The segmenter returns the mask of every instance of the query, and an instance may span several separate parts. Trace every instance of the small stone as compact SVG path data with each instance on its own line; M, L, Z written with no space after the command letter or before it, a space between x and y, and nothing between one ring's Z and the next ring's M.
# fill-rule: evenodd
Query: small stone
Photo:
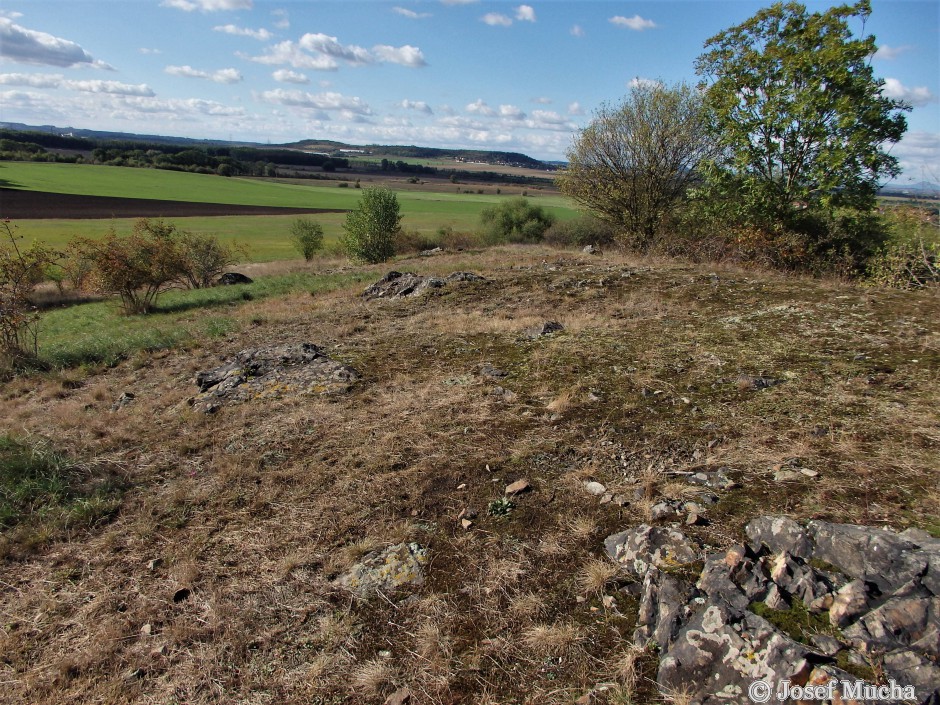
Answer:
M406 686L394 692L384 701L384 705L406 705L411 702L412 695L410 689Z
M819 472L817 471L805 468L801 468L800 473L805 476L811 478L815 478L819 476Z
M703 524L705 520L696 513L689 513L686 518L685 525L693 526Z
M855 580L848 583L837 592L830 607L829 618L832 625L840 628L855 620L855 618L865 612L869 605L869 598L865 583L861 580Z
M670 504L666 502L660 502L652 507L650 511L652 520L660 520L670 518L677 515L675 508Z
M461 484L457 486L457 490L461 490L466 489L467 485L466 483L461 483Z
M780 483L794 481L799 479L802 477L801 473L790 470L778 470L774 475L774 481Z
M147 564L147 568L152 571L159 567L162 564L163 560L159 558L148 560Z
M530 483L525 479L521 479L506 486L505 493L508 496L514 496L530 490L531 488Z
M625 496L621 494L615 494L612 499L612 502L618 506L623 507L629 505L629 499Z
M615 600L613 596L609 595L603 595L602 602L605 608L609 609L613 609L615 606Z
M152 631L152 624L148 623L141 626L140 633L145 636L151 635Z
M378 656L382 658L391 658L392 654L393 653L389 650L381 650L378 652Z
M470 520L465 518L461 520L461 525L464 530L468 530L473 526L473 522Z
M585 490L590 494L596 496L603 496L606 492L606 487L602 484L598 482L594 481L584 481L583 484Z
M611 502L613 498L613 495L609 493L605 493L601 498L599 503L602 505L607 504Z
M838 640L831 636L824 634L814 634L811 638L811 642L823 655L832 657L842 650L843 646Z

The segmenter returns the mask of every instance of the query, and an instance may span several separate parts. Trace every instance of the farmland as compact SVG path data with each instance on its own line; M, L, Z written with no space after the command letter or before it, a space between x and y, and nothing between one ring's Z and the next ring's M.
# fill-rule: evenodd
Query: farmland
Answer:
M327 243L334 242L341 232L345 211L355 207L361 191L350 186L339 189L337 181L271 180L252 178L231 178L167 171L86 165L0 162L0 186L22 190L98 198L154 199L158 201L209 204L228 204L242 208L246 206L327 211L314 216L324 227ZM402 227L429 234L444 226L459 231L472 231L477 227L481 210L522 189L507 189L505 194L497 194L494 186L478 189L448 185L446 193L440 185L410 184L400 179L368 179L363 186L388 185L397 190L403 216ZM269 261L296 256L287 240L289 226L299 212L286 211L284 215L197 215L171 218L182 230L217 235L223 241L245 246L252 261ZM28 242L40 240L54 246L61 246L74 236L98 236L113 226L119 233L130 232L134 217L83 219L57 217L54 207L40 217L18 220L18 231ZM558 195L545 195L533 190L528 193L561 221L577 214L570 201ZM173 204L166 203L167 213L172 212Z

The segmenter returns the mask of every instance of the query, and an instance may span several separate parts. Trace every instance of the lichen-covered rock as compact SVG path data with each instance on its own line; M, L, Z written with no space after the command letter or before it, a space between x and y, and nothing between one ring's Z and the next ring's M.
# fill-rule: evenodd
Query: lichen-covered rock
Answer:
M335 581L336 585L353 591L363 596L370 594L376 590L389 591L407 584L422 585L424 578L423 566L428 562L428 551L415 543L401 543L380 551L375 551L369 554L359 563Z
M812 547L811 542L804 529L793 520L786 517L776 516L764 516L753 520L747 525L745 531L749 539L757 545L765 545L774 553L786 552L795 557L805 559L809 557Z
M459 282L480 282L487 281L484 277L468 272L455 272L444 278L417 275L416 273L391 271L379 280L364 290L363 297L367 299L388 298L401 298L419 295L425 291L445 287L450 283Z
M231 361L217 367L197 374L196 383L201 392L191 401L195 409L214 412L222 401L247 401L259 398L273 398L295 395L320 394L347 390L360 376L356 370L328 357L319 346L309 343L249 349L238 352Z
M637 645L652 642L664 649L671 645L675 636L690 616L692 609L689 604L696 592L688 583L662 572L655 567L650 567L645 576L640 599L637 627L632 638Z
M644 576L651 565L660 568L671 568L686 565L699 559L699 553L682 533L673 529L661 527L654 527L644 524L633 529L611 535L604 541L607 553L630 573L637 576Z

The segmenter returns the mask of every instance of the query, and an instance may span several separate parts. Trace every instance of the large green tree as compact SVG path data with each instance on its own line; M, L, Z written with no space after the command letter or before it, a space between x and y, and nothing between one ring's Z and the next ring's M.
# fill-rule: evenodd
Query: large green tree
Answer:
M636 82L618 106L603 105L595 114L590 124L579 133L568 152L568 167L558 179L560 189L623 233L631 246L642 251L648 248L666 218L684 196L695 175L695 169L703 159L714 156L714 144L708 133L701 95L698 90L685 84L670 87L654 82Z
M852 5L843 5L818 13L808 13L805 6L794 2L773 4L746 21L709 38L695 68L702 78L717 140L724 149L714 174L738 185L736 196L767 216L780 219L810 204L826 207L849 206L863 210L871 209L880 180L899 174L898 161L884 149L899 140L907 128L903 113L909 106L882 94L883 81L875 78L869 61L876 49L874 36L864 36L864 22L871 13L870 0L862 0ZM860 25L863 36L854 36L849 22Z

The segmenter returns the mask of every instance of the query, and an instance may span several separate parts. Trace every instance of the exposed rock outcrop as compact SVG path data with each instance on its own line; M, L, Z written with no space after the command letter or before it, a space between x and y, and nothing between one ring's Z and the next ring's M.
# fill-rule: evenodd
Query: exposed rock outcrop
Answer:
M483 282L488 281L484 277L468 272L455 272L443 278L424 276L409 272L402 273L392 270L378 281L368 287L363 293L363 297L367 299L388 298L401 298L418 295L430 289L442 288L452 283L459 282Z
M753 520L745 530L752 543L708 556L694 586L686 576L701 549L675 529L643 526L610 536L605 543L607 551L630 574L643 577L634 641L642 647L653 641L661 650L657 683L664 693L684 692L701 704L754 703L748 689L758 679L776 688L785 680L796 686L830 684L851 703L901 701L900 695L870 697L845 691L843 682L864 685L861 679L836 667L836 663L874 664L915 703L940 704L940 600L936 587L940 542L918 532L899 534L882 529L817 521L802 526L789 518L767 516ZM786 616L805 613L815 616L815 626L801 633L776 628L788 624Z
M379 551L373 551L346 573L335 580L336 585L352 590L362 596L366 596L377 590L388 591L407 584L419 585L423 583L424 577L423 566L428 562L428 551L415 543L401 543Z
M320 347L310 343L248 349L238 352L231 361L217 367L197 374L196 383L201 392L190 401L195 409L209 413L216 411L223 402L298 395L307 395L346 391L359 377L358 371L327 356Z

